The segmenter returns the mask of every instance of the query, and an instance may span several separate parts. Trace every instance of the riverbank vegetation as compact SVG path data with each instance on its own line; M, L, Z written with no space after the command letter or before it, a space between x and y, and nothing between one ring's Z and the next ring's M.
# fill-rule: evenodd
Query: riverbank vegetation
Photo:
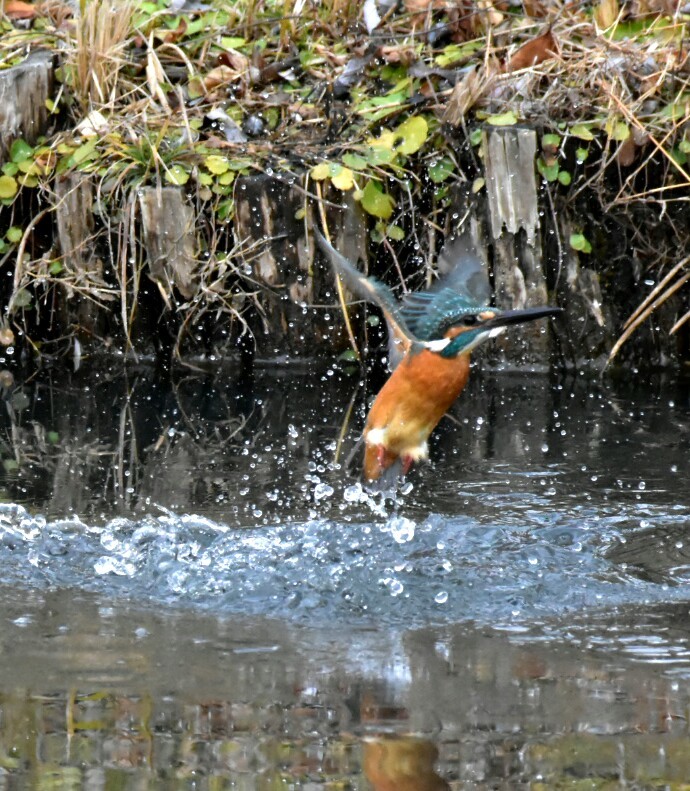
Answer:
M392 265L419 246L418 226L442 231L458 185L479 197L485 188L483 128L524 125L538 129L537 171L545 207L552 213L570 212L567 234L556 221L557 258L572 254L591 264L614 291L626 266L625 280L638 286L622 303L637 308L625 326L618 320L619 344L656 309L675 299L665 329L675 333L689 319L681 288L690 275L680 251L687 241L687 205L690 182L690 67L686 40L690 8L671 0L493 3L408 0L399 3L293 0L86 0L4 1L0 18L0 68L11 69L37 48L54 52L56 85L46 104L50 120L41 134L15 138L5 149L0 177L0 262L11 275L0 288L6 315L0 341L12 345L20 334L40 354L73 353L75 337L126 350L135 348L142 302L147 300L174 351L226 351L260 325L263 286L252 266L262 252L236 226L237 192L249 176L262 175L299 189L304 202L293 219L306 223L309 203L322 198L335 205L352 200L369 219L372 241ZM194 212L192 263L184 276L158 276L142 255L141 192L146 188L178 187ZM59 207L85 178L89 185L88 264L78 263L57 244ZM84 303L107 315L107 320L86 321ZM60 306L65 294L82 306L66 313Z

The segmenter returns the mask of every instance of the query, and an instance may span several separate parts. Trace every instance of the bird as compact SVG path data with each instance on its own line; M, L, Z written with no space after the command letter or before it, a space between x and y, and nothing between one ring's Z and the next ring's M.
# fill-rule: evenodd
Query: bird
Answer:
M452 252L456 262L454 269L430 289L406 294L402 301L398 301L390 288L379 280L363 274L325 239L315 226L314 236L321 251L329 262L335 274L355 296L375 304L382 310L388 326L389 338L389 362L393 370L371 405L362 435L364 446L363 478L370 483L378 481L391 469L403 477L407 475L413 463L428 459L430 435L465 387L470 374L470 353L483 343L498 336L511 326L557 315L562 312L562 308L547 306L503 311L490 305L490 293L481 262L463 237L459 237Z

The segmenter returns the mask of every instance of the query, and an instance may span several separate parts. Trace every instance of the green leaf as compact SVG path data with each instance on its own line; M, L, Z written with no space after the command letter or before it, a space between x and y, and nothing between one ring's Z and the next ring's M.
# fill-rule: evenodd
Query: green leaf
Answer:
M243 46L247 43L245 38L241 37L221 37L219 43L222 48L228 50L238 49L238 48Z
M461 44L451 44L444 47L443 52L436 57L435 61L438 66L442 68L447 68L471 57L473 53L482 48L485 44L485 38L481 38Z
M562 185L567 186L571 184L572 178L570 173L566 171L561 170L558 174L558 180Z
M351 362L356 362L358 358L356 352L352 349L348 349L339 355L338 359L342 361Z
M234 201L231 199L220 202L218 206L216 213L219 219L223 221L227 219L232 216L234 209Z
M391 149L380 146L370 146L367 159L369 164L374 166L391 164L396 159L396 152Z
M350 153L347 153L342 156L342 160L343 164L350 168L354 170L361 170L367 167L367 160L363 157L359 155Z
M630 130L628 125L622 121L609 120L605 126L605 130L608 136L612 139L619 142L623 142L630 137Z
M365 211L371 215L386 220L392 215L394 206L394 200L389 194L385 193L379 184L373 180L370 180L365 187L361 196L361 204Z
M49 273L53 275L58 275L63 271L63 267L60 261L56 260L51 263L49 267Z
M542 140L542 146L552 148L560 146L561 139L560 135L552 133L548 133L543 135Z
M187 183L190 177L189 173L179 164L173 164L165 173L165 180L171 184L181 186Z
M2 175L0 178L0 199L10 199L14 197L19 189L16 181L13 177L6 175Z
M15 293L13 301L13 306L20 308L24 308L30 306L32 302L32 295L28 290L24 289L20 289Z
M73 151L69 159L70 166L78 166L88 162L94 158L96 146L98 141L98 137L93 137Z
M380 322L380 319L378 315L372 314L367 317L366 323L370 326L374 327L379 326Z
M15 244L21 241L23 233L22 229L16 226L12 226L7 230L6 235L7 240L11 243Z
M571 248L577 251L585 253L591 253L592 249L590 243L582 233L572 233L569 240Z
M31 158L33 155L33 148L30 146L22 139L17 139L12 144L10 150L10 158L13 163L18 163Z
M455 166L453 161L449 157L444 157L434 161L432 163L428 168L428 173L429 177L433 183L438 184L444 181L453 173Z
M547 182L553 182L557 179L559 172L559 166L557 162L553 164L547 164L540 156L537 160L537 168Z
M690 140L684 139L679 142L678 148L682 151L682 152L687 154L690 153Z
M311 169L310 174L311 178L316 181L320 181L324 180L330 176L330 163L326 162L323 162L318 164Z
M397 150L404 155L409 155L415 153L423 146L427 139L428 135L428 124L426 120L423 116L413 116L401 124L396 131L396 136L401 138L401 142L397 145Z
M517 118L515 114L511 109L505 113L488 116L486 122L493 126L509 126L517 124Z
M229 164L227 158L219 155L211 155L205 158L204 163L205 167L214 175L221 175L229 170Z
M482 128L477 128L471 131L469 136L470 142L472 146L478 146L482 141Z
M386 230L386 235L391 239L395 241L403 241L405 237L405 233L403 229L399 226L395 225L389 225Z
M338 172L331 176L331 182L333 186L342 191L349 191L354 185L354 175L352 169L338 165Z
M16 471L19 467L18 462L14 459L7 458L2 460L2 464L5 472L12 472Z
M588 158L589 154L589 150L581 147L576 149L576 159L578 163L582 163Z
M58 443L60 438L58 431L48 431L46 434L46 438L49 443L54 445Z
M19 171L19 166L15 163L11 162L7 162L2 165L1 169L4 174L8 176L12 176L16 175Z
M589 141L594 140L594 136L591 131L590 127L584 124L576 124L570 129L570 133L574 136L582 140Z

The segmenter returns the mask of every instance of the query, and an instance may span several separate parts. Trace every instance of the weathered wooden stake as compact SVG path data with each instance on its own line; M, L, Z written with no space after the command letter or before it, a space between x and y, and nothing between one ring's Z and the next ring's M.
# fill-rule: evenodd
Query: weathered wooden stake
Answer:
M257 284L262 288L258 297L262 307L261 325L257 321L253 327L258 357L313 357L322 352L333 352L333 337L339 337L338 344L347 344L341 333L342 321L330 267L315 264L315 245L306 235L306 227L315 214L304 190L283 180L267 176L252 176L239 179L235 189L235 232L244 252L248 285ZM333 217L333 242L355 261L359 259L367 241L355 211L345 211L336 217L329 210L329 218Z
M103 286L103 261L97 256L95 248L93 204L94 200L94 187L90 176L75 172L56 179L55 188L57 201L55 208L59 247L62 254L63 266L68 277L64 278L68 303L65 307L67 315L65 320L68 326L76 324L89 333L96 332L99 311L98 303L88 297L89 290ZM104 300L105 288L94 294L94 298L100 301ZM77 289L70 287L73 282Z
M18 138L23 138L30 144L45 131L48 114L45 101L52 95L54 76L53 54L43 51L33 53L19 65L0 71L0 162L4 159L13 141Z
M194 213L192 207L185 203L182 190L176 187L144 187L139 192L139 201L144 241L147 253L150 275L157 283L169 300L174 285L185 299L192 297L196 289L196 273L197 263L195 258Z
M539 230L539 205L535 173L536 133L533 129L514 127L488 129L484 131L485 170L490 233L493 241L493 271L497 305L503 308L519 308L548 304L546 281L542 261L542 248ZM517 364L527 362L548 365L549 333L544 331L543 321L527 325L519 331L508 332L498 340L506 362Z

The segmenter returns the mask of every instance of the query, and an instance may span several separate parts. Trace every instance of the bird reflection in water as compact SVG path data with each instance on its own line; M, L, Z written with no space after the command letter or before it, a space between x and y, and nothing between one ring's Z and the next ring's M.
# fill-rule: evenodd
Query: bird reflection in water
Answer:
M450 785L433 769L438 756L438 750L431 742L419 738L403 736L394 737L366 737L363 744L363 756L364 774L374 791L450 791Z

